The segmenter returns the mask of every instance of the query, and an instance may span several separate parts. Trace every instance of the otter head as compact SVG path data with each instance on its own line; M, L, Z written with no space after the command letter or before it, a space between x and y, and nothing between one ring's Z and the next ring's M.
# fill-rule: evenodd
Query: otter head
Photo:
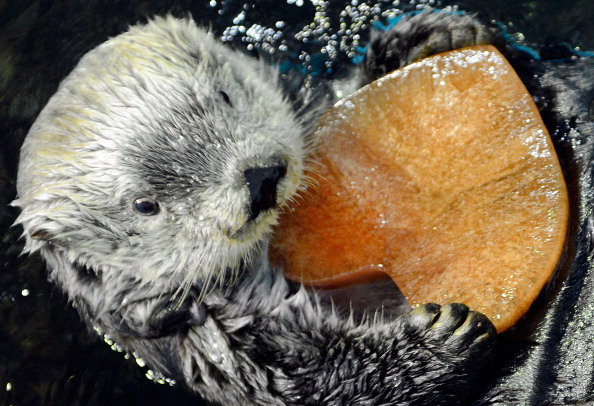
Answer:
M205 293L216 281L225 281L239 269L261 259L278 212L300 187L307 144L303 122L278 86L276 73L264 64L233 51L214 40L211 34L196 27L192 21L169 18L160 18L111 39L88 53L61 85L34 123L22 148L18 179L18 206L23 210L17 222L23 225L27 252L39 251L45 259L54 278L96 318L103 312L113 312L129 303L195 287Z

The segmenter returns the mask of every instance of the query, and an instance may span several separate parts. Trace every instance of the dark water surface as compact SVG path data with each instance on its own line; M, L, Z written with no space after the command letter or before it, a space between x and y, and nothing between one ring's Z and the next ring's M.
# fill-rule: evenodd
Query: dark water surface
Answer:
M63 294L49 281L39 259L18 257L21 247L17 240L20 230L9 228L17 212L6 205L14 198L16 168L19 147L32 121L59 83L84 53L109 37L124 31L127 26L148 16L170 12L180 15L191 13L199 23L209 26L224 40L252 52L271 56L285 69L296 69L316 77L339 77L343 70L357 55L357 48L364 45L369 25L401 11L408 11L424 3L436 6L457 5L466 10L479 12L484 19L501 21L519 39L536 48L551 42L561 42L586 50L594 50L594 2L587 0L564 2L556 0L521 1L513 0L418 2L402 1L386 2L326 2L310 0L246 1L160 1L80 0L62 1L40 0L5 0L0 3L0 217L0 405L200 405L202 400L164 381L155 383L147 378L151 371L139 366L133 356L122 353L87 330Z

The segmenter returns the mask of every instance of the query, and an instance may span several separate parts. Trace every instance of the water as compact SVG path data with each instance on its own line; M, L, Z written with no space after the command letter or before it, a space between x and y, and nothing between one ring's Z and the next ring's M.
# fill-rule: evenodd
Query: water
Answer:
M561 41L584 50L594 50L594 3L589 0L577 0L568 5L556 0L521 1L513 0L422 1L328 2L312 0L242 1L149 1L77 0L65 1L11 0L0 3L0 135L2 142L0 158L0 268L0 405L124 405L203 404L198 398L157 377L112 343L103 344L98 337L87 332L75 311L48 279L38 258L19 258L18 230L9 228L17 212L5 205L14 197L14 180L19 146L31 122L64 75L72 68L78 58L95 45L120 32L144 15L161 14L170 11L181 16L190 12L199 23L211 26L214 32L225 41L254 53L265 54L277 61L283 70L295 69L312 78L339 78L349 64L357 61L371 25L403 11L411 11L423 4L438 6L458 5L467 10L477 11L487 18L502 22L516 39L524 39L526 45L537 47L551 41Z

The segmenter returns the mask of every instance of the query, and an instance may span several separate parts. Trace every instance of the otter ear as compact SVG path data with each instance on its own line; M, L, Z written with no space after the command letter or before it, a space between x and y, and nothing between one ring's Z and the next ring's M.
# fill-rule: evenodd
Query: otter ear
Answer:
M20 208L21 212L15 221L13 226L19 225L23 227L23 236L25 236L29 239L39 241L48 241L54 239L60 232L61 226L54 221L50 220L47 215L44 214L44 207L37 204L33 201L26 201L23 199L17 199L10 203L11 206Z
M47 230L41 229L33 229L28 232L30 238L35 240L48 241L54 238L56 236Z

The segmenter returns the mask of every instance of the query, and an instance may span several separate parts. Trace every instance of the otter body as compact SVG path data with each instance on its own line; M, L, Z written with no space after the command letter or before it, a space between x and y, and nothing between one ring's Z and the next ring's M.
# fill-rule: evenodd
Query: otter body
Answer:
M211 401L223 404L317 405L368 404L463 404L490 353L495 330L486 318L462 305L426 305L391 321L378 317L358 323L321 301L316 292L290 283L268 263L267 246L278 212L304 188L308 152L316 143L308 137L320 108L309 100L320 100L305 92L287 95L274 68L224 47L190 20L167 17L136 27L89 52L62 84L34 123L22 148L18 180L18 204L28 252L40 252L52 276L67 293L87 323L114 338L120 345L144 358L154 369L187 385ZM383 37L374 39L360 80L363 84L392 69L432 53L490 41L489 31L467 16L428 12L409 18ZM427 45L411 51L407 41L417 42L423 36Z
M300 188L306 144L303 126L282 93L271 68L224 47L190 21L168 18L138 27L96 48L82 59L75 71L65 80L32 127L23 146L18 181L19 204L23 209L21 220L28 230L27 251L41 250L56 280L76 295L94 297L83 305L95 318L125 311L128 327L154 336L146 322L152 309L136 305L139 299L155 298L157 302L186 296L192 287L206 293L225 278L232 278L262 253L276 217L265 198L253 203L246 185L249 176L257 187L274 189L274 204L281 205ZM132 298L127 294L103 295L104 288L112 292L140 290L142 297Z

